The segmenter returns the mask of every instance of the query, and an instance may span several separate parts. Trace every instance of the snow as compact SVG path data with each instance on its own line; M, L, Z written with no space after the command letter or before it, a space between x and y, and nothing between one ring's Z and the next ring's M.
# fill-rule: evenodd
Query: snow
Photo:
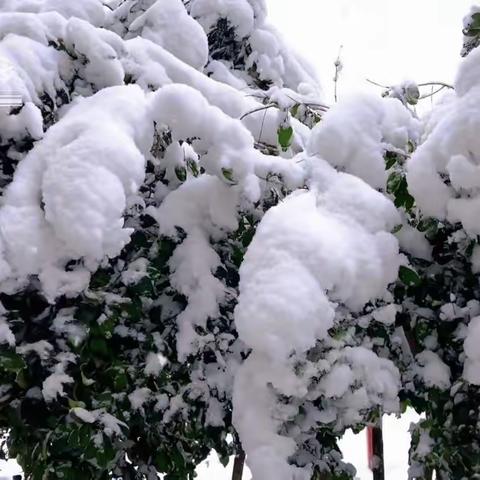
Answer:
M238 207L244 203L252 204L260 199L263 187L259 179L269 172L278 171L285 175L286 180L294 184L299 184L303 176L299 166L280 158L266 157L254 149L254 137L239 119L232 118L219 108L210 104L202 94L189 86L177 84L165 86L153 95L149 112L158 129L168 125L174 142L165 151L165 162L166 176L172 184L181 183L175 177L177 168L185 168L185 151L180 146L179 142L189 138L200 139L192 142L192 147L203 156L197 161L206 173L197 178L188 173L186 180L176 189L166 194L160 207L148 209L149 214L157 220L161 234L177 239L179 226L187 233L187 238L178 246L169 262L172 285L188 298L190 304L178 317L179 332L177 346L181 359L198 348L195 326L205 327L207 319L217 317L219 305L226 299L225 287L213 274L220 265L220 259L210 244L209 238L219 239L238 228Z
M308 158L312 191L296 191L265 214L240 268L240 293L234 319L240 337L253 351L240 368L235 378L233 398L234 425L239 433L254 479L271 479L309 478L311 473L308 465L302 468L289 464L288 459L296 450L294 439L278 434L280 426L296 410L282 412L275 393L307 399L309 373L298 377L292 367L293 354L301 354L314 346L316 342L329 339L328 331L333 325L337 301L355 311L361 309L368 301L384 296L388 284L396 278L400 259L396 239L388 233L398 221L398 215L389 200L359 179L335 172L328 164L317 158ZM325 362L327 367L337 361L312 396L343 397L335 403L341 424L350 425L360 420L358 412L372 403L382 403L387 412L398 409L399 373L390 361L378 358L372 351L359 347L346 349ZM354 379L359 385L366 384L364 390L349 391ZM274 418L268 415L274 408L277 412Z
M53 36L54 30L60 30L60 27L48 28L52 20L61 21L52 14L45 14L40 25L27 16L26 22L23 15L16 14L14 14L0 14L0 20L7 30L12 29L11 25L20 20L20 25L24 27L19 30L26 30L23 35L16 33L9 33L4 36L0 45L0 57L4 66L8 67L8 76L6 76L6 83L2 82L2 93L14 93L22 96L25 101L32 101L40 105L39 95L44 92L54 98L56 89L60 89L65 86L61 80L60 75L68 76L65 70L66 54L49 48L46 44ZM21 18L16 19L17 15Z
M391 237L358 231L353 236L349 234L352 224L357 225L354 219L344 218L329 211L328 190L325 205L321 194L317 200L315 192L294 194L279 206L272 209L265 215L241 268L240 300L236 312L236 322L241 338L251 347L264 350L268 344L268 354L274 358L278 357L285 358L294 350L304 351L313 346L316 338L323 338L332 324L334 311L325 294L325 290L329 291L333 299L342 301L356 308L380 293L395 273L395 265L390 272L383 270L383 265L375 261L385 250L395 255L395 240ZM371 279L371 283L360 281L360 277ZM269 342L262 342L265 337L269 338ZM292 278L297 286L292 288Z
M127 425L123 422L120 421L112 415L105 412L102 412L99 418L100 423L102 424L104 433L110 437L115 435L119 436L123 436L122 427L127 429Z
M39 341L25 344L16 348L17 353L24 355L29 354L27 353L33 352L43 361L49 359L51 351L53 350L53 346L48 342L44 340Z
M404 222L403 223L401 228L395 235L398 240L401 250L408 253L416 258L427 260L432 260L432 247L426 238L423 233Z
M94 423L97 419L97 415L94 414L94 412L90 412L80 407L76 407L72 409L72 411L75 415L77 417L82 421L86 423Z
M148 375L158 376L163 368L168 362L166 358L162 354L158 353L151 352L147 354L145 369L145 374Z
M263 0L252 0L252 2L245 0L194 0L190 9L191 16L197 20L207 32L215 25L219 18L227 18L235 29L238 39L242 39L252 33L255 24L262 20L262 17L256 18L254 9L252 4L258 4L257 9L265 10L265 4Z
M478 86L478 76L480 55L478 49L474 49L462 62L459 67L457 73L455 80L455 91L458 96L462 97L469 93Z
M226 19L229 25L234 27L235 40L248 43L251 51L248 55L243 51L246 69L254 68L260 79L300 91L305 86L312 91L316 91L317 95L322 95L314 70L287 46L280 35L266 20L266 4L264 0L192 0L190 7L190 13L204 29L208 34L220 19ZM249 82L253 81L240 70L232 69L233 76ZM229 79L227 83L235 83L234 79Z
M463 377L470 383L476 385L480 385L480 353L478 348L480 337L480 317L476 316L470 320L468 327L467 336L464 341L465 362L464 366Z
M479 216L480 203L478 190L480 186L478 179L479 171L478 160L480 153L480 145L477 132L480 120L477 113L480 103L480 91L478 87L478 50L474 50L463 62L459 69L455 85L456 96L452 97L441 109L430 126L424 143L417 149L408 162L407 180L410 190L423 214L453 223L460 222L469 236L477 236L480 232Z
M189 304L187 308L177 316L179 331L177 337L177 346L180 357L184 358L198 348L197 339L198 335L195 331L194 326L206 326L207 318L215 318L219 313L219 303L225 299L225 288L222 282L213 275L215 268L221 264L219 257L213 249L204 234L199 230L190 231L187 239L176 250L169 263L172 271L171 281L173 286L188 298Z
M0 303L0 344L6 344L11 347L15 346L15 337L10 329L9 325L4 317L6 311L1 302Z
M323 195L314 192L293 194L280 205L267 212L259 227L240 270L241 279L239 304L236 310L236 324L241 337L251 347L264 351L273 358L286 358L294 350L304 351L313 346L316 340L323 338L332 325L334 309L324 291L328 291L332 300L341 301L355 309L360 308L370 299L381 296L389 282L394 280L398 266L396 255L396 239L380 230L381 216L369 222L366 216L363 226L359 222L366 213L365 204L349 202L342 212L342 197L336 205L329 199L336 198L337 187L335 183ZM392 222L386 215L395 215L394 210L386 211L382 221ZM357 186L360 193L368 187L360 182ZM383 197L372 190L373 199L378 195L381 205ZM338 183L343 183L340 173ZM351 180L345 175L345 182ZM293 289L292 278L296 282Z
M197 146L194 142L194 147L204 150L206 154L202 156L202 164L208 174L221 174L221 168L230 168L241 178L246 174L241 171L249 168L249 159L254 155L253 148L253 137L239 121L228 116L219 109L209 105L207 100L197 91L190 87L179 85L167 85L155 94L151 107L153 119L160 125L168 125L172 132L173 140L179 140L197 137L201 139L201 143Z
M147 269L149 264L148 259L142 257L135 260L128 264L128 268L122 271L121 276L123 283L127 285L138 283L140 280L148 275Z
M98 90L109 86L122 85L124 78L124 71L117 54L117 50L123 47L121 40L113 33L106 30L97 29L88 22L75 18L71 18L66 25L66 45L89 60L79 73L81 80L76 81L81 83L83 82L94 85L96 90Z
M330 372L325 376L322 379L319 386L324 392L325 396L328 398L340 397L345 395L355 379L354 373L348 365L340 365L334 366Z
M372 314L374 320L380 323L387 325L391 325L395 323L396 315L400 310L399 306L392 304L379 308L375 310Z
M116 256L127 242L132 231L124 228L122 216L129 195L134 195L143 180L145 160L139 148L145 149L144 139L150 130L142 121L144 94L137 86L104 89L93 97L76 102L67 112L60 122L52 127L44 138L19 165L14 180L6 190L0 213L0 222L6 262L20 283L30 274L39 274L48 297L52 299L59 294L74 294L84 289L90 280L86 268L64 273L62 266L66 259L84 257L94 265L106 256Z
M254 136L256 141L262 141L271 145L276 145L277 141L278 117L278 110L274 108L262 111L257 111L263 104L255 100L245 92L237 90L231 86L207 77L193 68L185 64L161 47L139 36L125 42L129 54L123 61L124 69L136 78L138 84L145 88L157 88L173 83L187 85L200 92L211 105L219 107L225 114L233 118L240 118L244 116L242 122ZM296 120L292 122L296 133L301 141L305 141L308 134L308 129Z
M449 368L436 353L429 350L425 350L415 356L417 364L415 368L416 374L420 377L427 387L436 387L440 389L448 389L451 385L451 373Z
M0 319L0 344L7 344L10 346L14 346L15 344L15 338L8 325L5 321L4 319Z
M360 178L376 189L385 189L387 177L384 156L385 152L398 150L406 152L408 139L417 139L420 126L418 121L411 114L396 98L380 98L376 96L358 95L340 101L324 115L321 122L313 129L307 148L309 154L319 156L337 168L352 174Z
M131 406L133 410L143 410L142 406L144 405L151 396L151 390L145 387L141 388L138 388L128 395L128 398L130 402Z
M65 336L73 345L78 346L83 342L87 334L85 326L82 325L77 322L74 317L74 312L70 309L65 309L59 311L52 323L51 329L59 336Z
M2 0L1 11L10 12L28 12L33 13L56 12L66 18L74 17L85 20L96 25L100 25L104 22L105 16L105 11L102 3L97 0L82 0L82 2L66 2L62 0Z
M409 410L399 418L393 415L384 415L383 421L385 467L389 480L405 480L405 475L408 468L408 452L410 445L410 439L409 428L411 423L416 423L420 418L413 410ZM372 473L367 466L367 439L365 430L358 434L353 434L350 430L341 440L340 445L345 458L355 466L357 470L356 479L361 480L372 480ZM226 480L230 478L233 465L233 456L226 468L221 465L217 455L213 452L197 469L198 480ZM243 480L251 480L251 474L246 465L243 475Z
M161 46L185 63L197 69L202 69L208 61L208 42L206 34L202 28L187 12L181 0L159 0L130 24L128 37L139 36Z
M89 411L80 407L73 407L71 410L75 417L82 422L90 424L97 423L103 427L103 431L108 437L119 436L123 436L122 428L126 428L127 425L110 414L109 414L103 409Z
M219 236L222 231L232 231L237 226L235 195L229 195L231 189L216 177L206 175L199 178L193 178L169 194L159 208L151 213L159 224L161 233L175 238L177 234L176 227L180 227L189 235L175 251L169 263L172 272L171 279L172 285L188 298L190 304L177 318L179 333L177 337L177 346L180 357L187 355L195 350L196 336L194 325L205 326L207 319L218 314L219 303L225 298L225 286L212 274L221 263L217 253L213 250L208 239L209 235Z
M295 453L296 445L293 438L277 434L284 420L280 417L272 418L271 413L276 403L276 396L274 391L266 386L270 383L276 382L276 388L280 389L285 394L290 395L306 393L306 389L288 367L279 362L276 364L263 354L254 352L242 365L235 378L233 402L234 424L239 434L248 459L247 464L252 472L254 479L269 479L288 480L295 478L301 480L309 478L309 471L289 464L287 459Z
M46 402L51 402L57 399L58 395L62 396L65 394L64 389L64 384L69 384L74 382L73 378L68 375L64 373L60 373L54 372L44 380L42 386L42 393L43 397Z
M390 232L405 221L384 192L386 183L384 152L395 151L408 156L408 142L418 140L419 122L397 99L361 98L347 100L330 109L312 133L288 113L296 103L319 101L322 95L310 68L291 52L265 18L264 0L165 0L137 2L128 0L111 12L96 0L71 5L59 0L6 0L5 11L28 12L0 14L0 60L9 72L6 88L21 95L24 105L20 112L0 111L2 141L17 143L26 137L33 142L29 152L13 152L19 161L13 179L3 192L0 210L0 292L15 293L36 281L49 302L86 293L92 273L119 255L134 233L135 221L125 222L126 212L145 205L140 189L145 180L147 161L161 177L145 212L155 220L158 236L171 238L176 245L167 265L171 290L187 301L181 313L171 309L177 323L176 354L191 367L189 390L157 395L139 380L133 391L125 392L132 410L144 415L144 404L155 401L155 409L163 412L162 424L187 416L188 400L206 401L205 425L223 427L233 387L233 418L255 480L308 480L312 472L311 460L292 461L300 446L319 424L331 423L336 432L363 422L368 410L399 411L400 373L391 361L374 353L369 344L349 346L330 335L332 326L361 314L366 304L380 302L366 317L389 327L398 313L386 288L397 278L399 265L405 263L398 246L429 259L431 253L425 239L404 226L395 238ZM448 221L460 221L470 235L480 234L476 123L464 113L476 111L480 95L469 82L474 68L467 61L457 83L458 94L445 109L446 119L432 119L429 137L409 162L409 179L423 213L440 212ZM59 353L47 341L18 345L2 314L0 318L0 343L14 346L22 356L33 352L50 368L41 390L45 402L54 402L73 381L65 367L77 360L65 339L79 345L89 332L75 321L74 311L59 311L49 327L58 340ZM225 261L222 249L247 214L259 223L240 270L239 296L233 319L238 332L199 334L228 307L229 322L237 292L216 274ZM208 50L208 36L221 17L235 27L233 41L248 45L229 61ZM449 388L451 372L435 353L426 351L417 356L417 373L429 387ZM126 425L104 410L72 409L74 420L102 426L106 435L120 435ZM159 338L152 347L134 352L144 376L158 377L167 364ZM141 256L117 271L124 286L133 285L149 275L149 259ZM477 335L472 322L465 344L465 378L474 380L477 359L470 344ZM278 156L261 153L278 149L278 126L292 125L293 144ZM114 333L146 343L150 333L122 323L114 327ZM218 347L215 363L189 362L206 345ZM440 191L440 200L424 197L418 172L427 174L427 195ZM42 119L45 93L54 105L51 120ZM151 145L167 131L171 141L158 153ZM315 348L323 355L318 362L309 361L308 352ZM302 419L287 433L284 425L302 413ZM283 200L265 213L274 193ZM110 294L107 300L123 301L120 295ZM265 82L268 88L260 92L258 82ZM61 91L68 98L58 102Z

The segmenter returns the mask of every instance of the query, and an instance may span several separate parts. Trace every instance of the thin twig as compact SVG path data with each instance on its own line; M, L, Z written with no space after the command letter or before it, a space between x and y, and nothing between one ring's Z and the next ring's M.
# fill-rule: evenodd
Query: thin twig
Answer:
M445 88L453 89L455 88L451 85L443 82L434 81L436 82L427 82L418 84L417 83L418 87L431 86L431 85L436 86L441 86Z
M321 110L326 111L330 108L329 107L325 105L311 102L305 102L296 99L287 94L286 95L287 97L294 102L295 102L299 104L304 105L307 107L316 107Z
M393 87L382 85L367 78L366 81L378 87L384 88L386 89L390 89Z
M446 88L445 86L441 86L441 87L434 91L433 90L433 84L432 86L432 91L431 93L420 96L419 99L420 100L431 97L438 93L445 88Z
M267 110L266 108L265 110L262 121L259 137L259 141L261 141L262 136L265 122L266 118Z
M334 63L335 68L334 85L334 99L336 103L338 100L337 94L338 84L340 73L342 70L342 65L341 58L340 58L343 45L341 45L339 49L338 55L337 58Z
M242 120L246 117L252 114L256 113L260 111L266 110L268 109L277 106L274 104L268 104L268 105L260 107L251 111L246 113L240 117L240 120Z

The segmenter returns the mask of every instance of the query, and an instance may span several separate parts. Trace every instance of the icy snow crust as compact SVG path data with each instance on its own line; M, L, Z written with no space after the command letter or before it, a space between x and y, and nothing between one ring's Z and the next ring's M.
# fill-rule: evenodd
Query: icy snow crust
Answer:
M238 356L225 367L227 380L212 366L208 380L193 377L191 382L224 391L233 402L234 419L255 480L310 479L311 460L290 464L298 443L315 424L336 421L339 430L362 420L359 412L378 406L389 412L398 409L399 372L392 363L362 346L329 350L328 356L299 375L295 372L294 356L304 360L307 352L320 344L333 345L329 330L344 311L358 314L369 301L388 300L387 286L396 279L401 258L397 239L390 233L402 220L392 202L380 192L386 182L383 155L386 149L403 148L418 126L398 100L363 99L337 105L313 131L292 119L293 143L279 155L264 153L278 147L278 129L288 118L291 96L300 101L322 103L315 76L287 47L265 20L265 2L253 0L192 0L186 8L180 0L110 2L113 9L104 8L100 1L12 0L2 4L0 19L0 65L8 64L9 77L1 87L21 95L25 105L19 112L0 111L0 140L9 146L30 135L34 145L27 153L11 150L20 160L11 183L4 189L0 211L0 290L9 293L19 291L35 278L49 301L88 292L90 277L106 259L117 257L130 240L134 228L125 226L125 210L139 201L139 190L144 182L147 161L160 162L168 184L155 185L156 206L150 206L147 213L158 222L158 234L179 242L168 263L171 286L187 300L187 306L177 317L177 350L180 361L196 354L207 339L196 332L220 314L220 307L238 296L234 320L240 338L237 350L252 351L243 365ZM452 190L457 183L471 190L479 185L466 185L466 148L457 149L454 133L444 147L455 155L448 165L425 144L422 151L428 160L411 159L410 173L415 188L416 170L427 171L446 200L430 209L460 220L476 234L475 199L462 200L472 205L471 214L462 214ZM239 295L214 274L223 261L213 245L238 230L240 214L255 213L270 193L269 177L275 175L289 195L262 218L241 267ZM250 53L239 53L245 68L241 71L224 59L209 59L208 34L222 17L235 27L235 42L250 42ZM42 385L44 401L53 402L73 380L65 371L76 355L64 353ZM120 434L123 424L103 410L72 409L82 422L102 424L109 435ZM144 259L137 259L121 276L125 285L136 282L147 274ZM157 402L166 422L185 406L180 395L170 402L158 395ZM307 413L296 434L280 434L281 426L303 405ZM132 410L140 411L154 397L144 386L128 394ZM167 362L161 354L150 352L143 367L146 375L158 375ZM167 130L172 137L160 160L154 157L154 139ZM211 425L223 425L223 406L213 399L207 417ZM0 343L13 346L16 341L0 313ZM81 342L83 334L65 318L56 324ZM438 168L447 168L452 176L452 187L438 186ZM294 396L293 411L283 412L278 395ZM19 352L31 349L48 357L51 346L22 345ZM55 100L52 112L44 112L44 94ZM257 96L276 99L276 106L267 108ZM314 410L313 400L325 398L325 410ZM428 197L417 191L418 200L428 210ZM186 170L187 162L201 172L197 177ZM312 390L312 378L323 375L322 381ZM267 91L254 87L261 82L270 82ZM476 126L472 123L468 139L473 143ZM378 321L393 321L382 310ZM465 106L477 100L465 94ZM118 335L129 335L128 329L118 328ZM446 382L446 373L439 371L439 381Z

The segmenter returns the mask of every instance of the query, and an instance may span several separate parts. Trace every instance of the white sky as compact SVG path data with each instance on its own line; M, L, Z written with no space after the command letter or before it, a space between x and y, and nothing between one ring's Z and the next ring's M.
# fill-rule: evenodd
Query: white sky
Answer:
M455 74L462 42L462 20L472 4L479 3L474 0L267 0L270 21L279 29L293 47L315 66L329 100L333 100L333 88L334 62L343 44L342 59L344 67L339 85L339 97L343 94L366 89L377 89L365 82L365 77L385 85L398 83L407 78L421 83L434 80L452 82Z

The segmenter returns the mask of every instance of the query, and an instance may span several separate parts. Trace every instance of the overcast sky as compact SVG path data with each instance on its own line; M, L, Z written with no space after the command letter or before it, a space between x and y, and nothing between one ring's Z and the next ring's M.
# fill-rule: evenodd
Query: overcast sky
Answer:
M376 88L365 83L365 77L382 84L394 84L408 78L420 83L434 80L452 82L460 58L459 54L462 42L462 20L472 4L479 3L472 0L267 0L270 20L299 52L315 65L328 99L332 98L333 87L334 63L341 45L343 45L342 57L344 69L339 86L340 95L354 91Z

